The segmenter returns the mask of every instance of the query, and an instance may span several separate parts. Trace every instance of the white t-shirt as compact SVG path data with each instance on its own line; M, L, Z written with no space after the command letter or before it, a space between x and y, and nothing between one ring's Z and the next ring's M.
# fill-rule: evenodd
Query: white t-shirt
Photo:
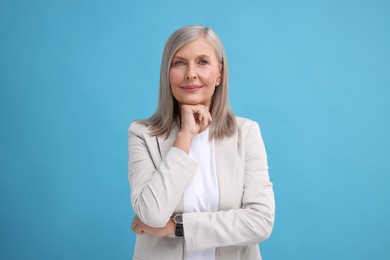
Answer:
M195 136L192 141L189 153L189 156L197 162L199 166L198 171L191 182L186 188L184 194L184 212L214 212L218 211L219 199L219 190L215 164L214 140L209 140L209 127L207 129ZM192 251L186 251L184 259L187 260L215 260L215 248L209 248L211 249Z

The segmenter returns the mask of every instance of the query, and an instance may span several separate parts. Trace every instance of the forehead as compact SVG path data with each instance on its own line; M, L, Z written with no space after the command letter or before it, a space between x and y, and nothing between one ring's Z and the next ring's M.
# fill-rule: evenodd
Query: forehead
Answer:
M195 56L199 56L206 55L210 57L216 57L214 48L206 39L202 38L201 38L194 41L188 43L183 46L176 52L174 56L190 57Z

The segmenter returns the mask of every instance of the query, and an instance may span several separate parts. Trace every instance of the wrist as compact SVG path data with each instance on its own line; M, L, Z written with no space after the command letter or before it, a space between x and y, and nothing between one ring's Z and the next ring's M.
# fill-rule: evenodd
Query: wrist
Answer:
M193 132L183 130L179 130L178 135L179 136L184 140L190 141L191 142L193 138L196 134L191 133Z
M183 215L181 214L176 214L173 218L173 220L175 223L176 224L175 229L175 235L178 237L183 237L184 235L183 217Z
M171 218L168 223L168 235L170 235L175 236L176 224L173 219L174 218Z
M184 151L185 151L188 155L191 144L194 135L188 132L183 131L179 131L179 132L173 145L174 146Z

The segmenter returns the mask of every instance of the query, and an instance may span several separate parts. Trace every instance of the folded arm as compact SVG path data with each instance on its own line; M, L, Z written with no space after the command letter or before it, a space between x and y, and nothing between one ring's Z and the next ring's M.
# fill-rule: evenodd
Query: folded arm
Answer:
M133 123L129 129L129 180L131 188L131 200L134 211L143 223L151 227L160 228L166 225L180 200L186 186L191 181L197 170L198 166L184 151L175 147L171 148L159 166L155 167L152 160L142 132L137 124Z

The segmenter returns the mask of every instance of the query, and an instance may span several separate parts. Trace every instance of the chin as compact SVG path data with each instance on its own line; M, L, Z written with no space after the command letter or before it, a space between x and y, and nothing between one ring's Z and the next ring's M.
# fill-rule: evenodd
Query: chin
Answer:
M197 105L205 103L198 100L184 100L180 102L179 103L187 105Z

